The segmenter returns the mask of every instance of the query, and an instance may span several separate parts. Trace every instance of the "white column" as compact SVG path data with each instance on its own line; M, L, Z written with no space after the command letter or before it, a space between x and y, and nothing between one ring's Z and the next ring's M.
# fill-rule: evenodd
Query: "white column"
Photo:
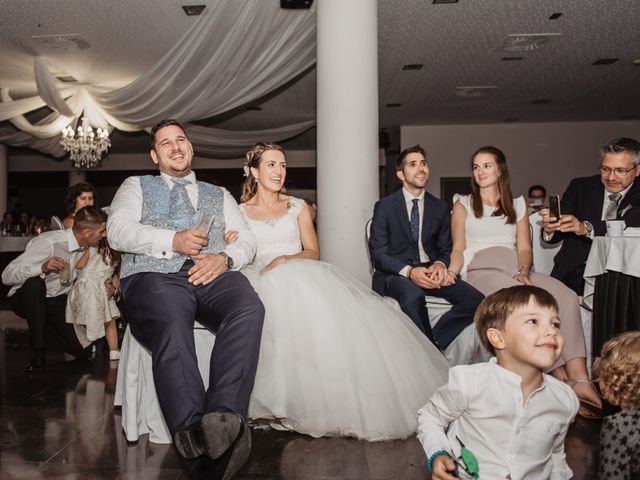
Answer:
M74 169L69 171L68 178L68 186L71 186L80 183L86 182L86 171Z
M365 239L365 224L372 215L373 206L378 197L378 83L377 46L377 2L370 0L322 0L317 2L317 144L318 230L322 259L341 267L368 285L370 281L369 263Z
M7 210L8 198L8 166L7 147L4 145L0 145L0 215L4 214Z

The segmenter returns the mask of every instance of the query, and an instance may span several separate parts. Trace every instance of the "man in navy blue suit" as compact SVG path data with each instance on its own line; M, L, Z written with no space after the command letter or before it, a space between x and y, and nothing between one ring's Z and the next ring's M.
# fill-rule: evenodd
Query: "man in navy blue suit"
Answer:
M457 274L448 269L452 244L450 229L450 211L445 203L424 190L429 176L426 153L422 147L417 145L403 150L396 163L396 174L402 182L402 188L377 202L374 209L369 242L369 247L374 268L373 289L380 294L392 297L398 301L403 311L407 314L423 333L442 349L446 348L466 326L471 323L476 309L483 298L481 293L465 282L459 279ZM426 295L443 298L452 304L452 309L443 316L432 330L430 324L425 299Z

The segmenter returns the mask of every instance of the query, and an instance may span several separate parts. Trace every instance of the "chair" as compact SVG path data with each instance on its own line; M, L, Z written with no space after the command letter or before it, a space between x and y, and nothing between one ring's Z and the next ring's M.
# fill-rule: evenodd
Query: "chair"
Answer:
M150 442L162 444L172 444L172 438L167 426L160 408L153 379L151 354L137 340L131 333L129 326L127 326L121 348L121 355L118 367L114 405L122 407L122 427L128 442L136 442L140 436L148 433ZM206 389L208 386L209 376L210 358L215 340L215 335L197 322L194 327L194 337L199 369Z
M478 337L473 323L465 328L447 347L444 352L447 359L451 365L469 364L486 361L489 357L488 353L484 350ZM429 319L432 329L444 314L450 310L452 306L449 302L441 298L425 295L425 300L429 314ZM369 219L365 226L365 234L367 246L367 251L369 254L368 244L372 219ZM374 271L373 262L370 262L372 271ZM396 302L389 297L385 297L392 301Z

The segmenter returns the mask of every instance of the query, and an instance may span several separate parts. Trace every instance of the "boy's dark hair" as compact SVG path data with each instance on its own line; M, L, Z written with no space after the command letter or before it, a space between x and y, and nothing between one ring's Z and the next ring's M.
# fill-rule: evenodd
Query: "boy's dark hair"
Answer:
M557 311L558 307L556 300L548 291L538 287L526 285L519 285L502 289L486 297L479 305L474 316L474 321L479 338L485 349L495 356L496 352L487 337L487 333L488 329L493 328L500 330L504 330L507 318L517 309L521 308L527 305L532 298L539 307L546 308L552 308Z
M404 169L405 160L408 155L412 153L420 153L426 160L427 156L426 152L419 144L414 146L407 148L401 152L396 162L396 171L400 171Z

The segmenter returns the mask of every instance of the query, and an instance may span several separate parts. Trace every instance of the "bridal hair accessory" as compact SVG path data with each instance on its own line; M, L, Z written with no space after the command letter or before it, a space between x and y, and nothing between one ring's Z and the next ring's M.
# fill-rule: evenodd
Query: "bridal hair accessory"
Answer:
M243 167L244 175L244 177L249 177L250 173L250 168L246 163Z

